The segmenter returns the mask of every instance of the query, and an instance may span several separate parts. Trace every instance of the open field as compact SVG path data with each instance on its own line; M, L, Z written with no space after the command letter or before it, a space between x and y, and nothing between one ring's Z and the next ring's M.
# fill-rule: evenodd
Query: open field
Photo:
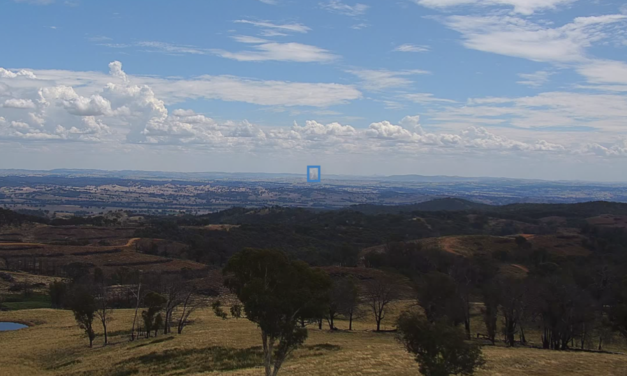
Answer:
M602 215L596 217L588 218L588 223L595 226L607 227L614 228L627 228L627 216L609 215Z
M0 235L0 268L9 268L17 263L17 268L36 272L40 274L56 274L66 265L73 263L89 264L102 269L109 274L120 267L132 267L146 271L163 272L177 272L185 268L196 270L202 269L207 266L190 261L141 252L153 247L156 254L176 256L185 248L184 244L156 239L142 239L132 237L137 228L119 227L26 225L18 228L5 228Z
M0 374L9 376L38 375L196 375L218 374L237 375L262 375L256 347L260 345L259 330L245 319L224 321L216 318L210 310L201 311L196 314L194 323L181 334L129 342L124 331L129 329L133 311L127 310L115 311L110 331L114 333L111 346L101 347L102 337L97 338L93 349L87 348L87 341L76 325L70 312L54 310L32 310L16 312L0 312L0 320L25 322L36 325L20 331L0 333L0 351L3 360L0 364ZM298 350L288 361L280 374L313 376L334 375L418 375L417 365L396 340L393 333L373 333L371 322L358 321L354 332L311 329L305 348ZM627 355L539 350L530 348L507 348L500 346L486 346L483 350L488 363L477 375L543 375L550 376L569 375L627 375ZM392 318L386 321L385 329L392 329ZM338 328L347 328L346 322L338 321Z

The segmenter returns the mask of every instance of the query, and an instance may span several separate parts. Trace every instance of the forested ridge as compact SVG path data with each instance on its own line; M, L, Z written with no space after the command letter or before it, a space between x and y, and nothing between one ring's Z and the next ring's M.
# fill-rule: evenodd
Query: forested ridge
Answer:
M184 215L143 217L142 221L126 227L120 222L134 213L51 220L0 210L1 227L10 228L12 238L18 236L20 226L35 221L48 231L90 231L95 228L124 231L127 241L118 239L124 252L101 239L97 245L85 238L90 251L76 252L81 245L66 241L72 256L150 257L137 262L94 264L76 262L56 268L68 282L50 284L49 294L55 307L71 309L92 344L95 337L94 327L98 318L105 329L113 308L126 307L142 312L129 331L132 340L176 328L180 334L189 323L189 315L211 298L214 314L224 319L245 317L259 325L264 335L264 361L272 358L278 368L293 349L302 345L307 337L307 325L335 330L338 317L350 321L362 317L370 317L375 333L379 331L393 304L404 301L407 308L397 319L398 339L418 359L422 371L470 374L485 364L480 346L492 345L521 346L552 350L606 351L627 341L627 204L596 202L566 205L520 204L495 207L450 198L404 207L362 206L332 211L272 207L262 208L236 208L201 216ZM62 255L40 253L19 263L4 263L41 269L42 262ZM151 266L176 261L194 267L168 271L148 270ZM6 247L5 256L48 244L25 244L22 251ZM240 303L222 304L227 289ZM25 294L32 286L16 283L10 287ZM259 265L271 271L272 276L260 272ZM309 294L311 300L302 300L302 294ZM273 353L275 344L282 350Z

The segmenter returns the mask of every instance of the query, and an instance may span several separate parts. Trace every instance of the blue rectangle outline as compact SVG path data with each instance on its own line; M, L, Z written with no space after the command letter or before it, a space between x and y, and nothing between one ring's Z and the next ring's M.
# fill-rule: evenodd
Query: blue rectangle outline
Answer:
M317 183L321 182L321 166L307 166L307 182L313 183ZM318 169L318 176L317 180L311 180L310 177L310 169Z

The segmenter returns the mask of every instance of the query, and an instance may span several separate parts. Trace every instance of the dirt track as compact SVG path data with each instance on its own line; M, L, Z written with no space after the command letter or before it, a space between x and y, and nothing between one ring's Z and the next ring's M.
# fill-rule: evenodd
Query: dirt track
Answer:
M516 264L511 264L511 266L515 267L527 273L529 273L529 269L526 267L522 265Z
M3 246L45 246L45 244L37 243L6 243L0 242L0 247Z
M135 242L139 241L142 238L133 238L129 240L125 246L125 247L129 247L133 246Z
M453 247L456 242L456 238L452 237L445 237L447 238L442 238L440 244L443 250L446 252L453 254L462 256L461 254L453 249Z

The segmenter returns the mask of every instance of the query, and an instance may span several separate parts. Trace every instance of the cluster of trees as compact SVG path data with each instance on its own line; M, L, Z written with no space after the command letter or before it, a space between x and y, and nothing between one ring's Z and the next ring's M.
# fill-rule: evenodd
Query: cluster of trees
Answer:
M357 250L381 244L450 235L510 235L523 232L542 234L555 233L558 228L539 219L552 215L566 217L569 226L581 226L587 217L609 212L627 213L627 209L619 204L597 203L566 205L510 205L502 207L493 207L466 202L459 207L466 210L450 211L437 202L432 211L416 211L414 206L386 207L375 206L368 210L357 208L335 211L314 211L303 209L274 207L256 210L236 208L201 216L156 217L151 218L147 227L138 229L136 236L151 238L157 237L186 243L189 247L182 257L222 267L232 255L242 249L249 247L280 249L288 254L313 266L325 266L334 265L353 266L359 261ZM216 231L209 232L188 227L221 223L241 226L228 232ZM374 264L382 260L371 260Z
M308 334L303 322L321 322L322 317L326 318L331 329L335 329L333 321L336 314L341 313L350 318L355 315L361 300L356 281L350 277L341 278L334 281L325 271L311 268L304 262L291 260L284 252L273 250L246 249L231 258L223 270L226 286L240 299L246 317L260 328L265 372L266 376L276 376L288 355L306 341ZM463 335L458 329L442 321L430 322L415 314L405 313L398 321L399 339L420 363L421 371L427 375L472 374L474 369L484 364L478 346L468 344ZM385 316L387 305L398 298L395 285L391 279L382 278L372 281L364 291L364 302L371 308L379 331L380 322ZM219 302L213 308L217 315L224 318L225 314Z
M49 291L53 308L71 310L79 327L85 332L91 347L96 336L94 327L101 326L105 345L109 343L108 332L108 323L112 320L115 307L135 308L134 320L130 324L130 339L134 340L142 336L148 338L159 333L168 334L172 332L174 327L177 333L181 334L190 321L191 314L205 305L205 299L197 291L192 283L179 275L130 273L116 276L112 279L105 276L101 269L96 268L93 274L86 268L76 268L68 282L57 281L49 285ZM127 285L112 285L112 280L126 278Z
M466 338L482 336L494 343L500 336L510 346L528 343L527 331L539 332L542 345L545 349L564 350L573 348L602 350L604 343L618 332L627 338L627 251L627 234L624 230L614 229L600 230L587 227L582 231L589 236L584 242L594 254L587 256L555 258L545 251L536 249L522 237L515 239L521 254L527 255L529 272L527 277L503 274L500 270L501 260L498 255L481 255L468 258L437 251L421 249L420 245L403 243L391 244L381 253L366 258L367 265L382 268L392 268L411 278L414 282L417 300L429 322L447 323L454 327L464 327ZM481 304L481 312L487 333L476 333L471 326L471 314L476 303Z

